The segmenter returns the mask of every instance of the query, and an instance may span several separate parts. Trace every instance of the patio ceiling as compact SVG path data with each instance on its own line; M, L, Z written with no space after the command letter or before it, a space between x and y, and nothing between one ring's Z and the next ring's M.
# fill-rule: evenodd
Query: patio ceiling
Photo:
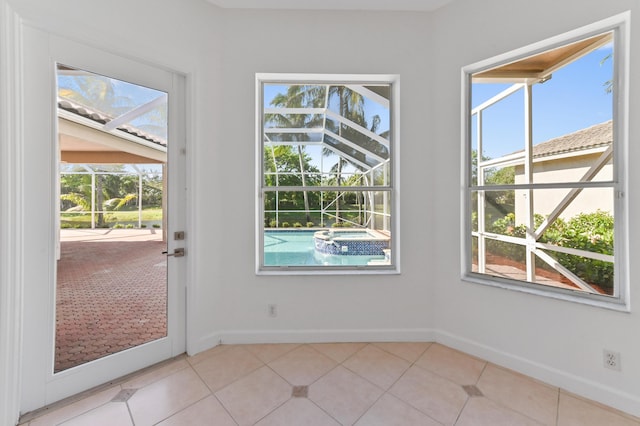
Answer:
M58 135L62 161L69 163L112 164L136 164L165 163L167 158L166 147L158 148L150 146L143 140L136 141L137 137L131 136L119 135L104 131L59 115L58 124Z
M609 43L613 40L613 32L602 34L535 55L529 57L478 73L474 74L473 78L473 82L490 82L494 83L507 82L517 83L533 80L543 80L549 78L555 71L589 53Z

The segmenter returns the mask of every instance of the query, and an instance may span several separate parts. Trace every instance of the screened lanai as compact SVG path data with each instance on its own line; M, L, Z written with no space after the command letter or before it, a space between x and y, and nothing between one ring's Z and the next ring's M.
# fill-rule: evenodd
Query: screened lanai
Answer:
M614 154L621 148L616 145L617 124L615 113L616 82L614 60L615 32L609 31L549 49L521 59L485 69L470 75L472 105L469 122L469 189L472 270L482 275L556 287L596 295L616 296L618 291L614 280L614 226L615 200L618 195Z
M390 121L390 89L390 84L304 84L269 83L263 85L263 188L265 200L264 217L266 227L280 227L297 223L308 226L360 227L390 231L391 204L390 199L391 174Z
M165 93L58 64L58 131L60 152L61 194L61 226L72 228L80 227L129 226L156 226L163 229L163 194L165 187L165 167L167 160L167 97ZM158 206L158 213L154 215L153 221L145 220L143 210L151 204ZM130 211L137 206L137 215L119 214L128 220L116 221L114 211Z

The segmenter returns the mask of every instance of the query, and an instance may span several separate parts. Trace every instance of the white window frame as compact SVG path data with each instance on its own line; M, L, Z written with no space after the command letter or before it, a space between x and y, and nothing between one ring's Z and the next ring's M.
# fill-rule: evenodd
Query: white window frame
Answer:
M461 272L462 280L475 283L590 305L626 312L630 312L629 299L628 250L629 245L628 228L628 156L628 152L629 58L630 13L626 12L601 21L525 47L466 66L462 68L462 157L461 168L462 190L461 195L463 208L461 212ZM472 246L471 193L479 187L472 187L471 176L472 127L471 110L471 79L472 75L574 42L603 33L613 31L615 43L613 90L614 175L610 185L616 195L614 203L615 221L614 239L615 245L614 278L614 295L610 296L570 290L506 278L492 276L472 271ZM543 189L546 185L531 183L526 189ZM554 187L548 183L545 187Z
M257 275L332 275L373 274L400 274L400 199L399 195L400 181L399 166L400 162L399 137L399 128L400 80L399 75L389 74L310 74L288 73L255 73L256 91L256 137L255 161L256 173L256 215L255 262ZM390 244L391 252L391 260L389 265L361 265L355 266L333 265L305 266L264 266L264 204L263 200L264 186L263 154L264 116L263 85L272 83L286 84L389 84L391 89L389 104L390 134L389 147L390 157L390 183L385 190L390 192L391 206L390 228L392 233ZM376 186L371 189L376 192Z

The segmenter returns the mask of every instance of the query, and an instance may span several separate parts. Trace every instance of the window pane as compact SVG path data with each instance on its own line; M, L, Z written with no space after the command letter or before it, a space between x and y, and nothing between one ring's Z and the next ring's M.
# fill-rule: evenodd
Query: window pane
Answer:
M524 135L524 116L522 112L524 104L523 88L520 89L482 111L481 128L483 130L479 134L477 126L471 129L476 141L481 139L482 145L482 160L497 159L523 150L525 142ZM481 101L502 93L504 89L508 89L512 85L483 83L474 83L472 87L472 97L473 107L479 105Z
M377 265L389 264L385 257L385 250L391 249L391 243L389 226L390 210L385 213L384 208L388 208L389 200L388 192L375 193L370 191L353 190L344 192L320 191L276 191L264 193L264 266L326 266L345 265L350 266L367 265L371 262Z
M356 81L332 82L332 76L327 76L328 82L320 84L315 82L265 82L261 84L260 106L263 113L260 119L262 134L258 142L262 161L260 187L262 194L262 215L259 230L263 243L258 269L281 266L322 268L329 267L393 266L391 253L392 157L391 84Z
M615 222L613 212L614 189L610 188L588 188L574 190L568 189L542 189L530 191L515 190L515 211L500 217L494 216L493 205L487 200L494 200L501 191L479 191L471 197L484 201L485 219L484 229L478 220L473 226L472 245L477 256L471 270L489 275L528 281L526 273L528 261L535 265L535 276L531 282L599 294L614 295L614 267L613 263ZM531 241L535 241L535 261L528 260L525 246ZM530 225L527 213L528 196L533 196L534 220Z
M58 105L62 109L103 124L119 119L116 128L162 146L167 146L167 94L160 91L63 65L57 64ZM126 116L126 120L121 119Z
M476 184L477 151L481 149L480 163L488 162L499 167L515 166L515 183L548 183L614 180L612 167L613 157L607 150L613 146L614 44L613 32L608 32L472 75L471 115L472 185ZM531 85L531 119L525 114L527 85ZM526 137L530 130L532 138L531 159L525 157ZM530 161L533 165L531 180L525 174L525 165ZM490 179L485 184L495 184ZM496 102L487 103L491 98Z
M471 255L468 271L486 276L531 283L601 296L621 296L621 289L616 285L623 267L614 264L614 251L618 260L627 254L614 245L614 236L623 220L619 215L625 211L615 193L625 184L613 152L624 152L615 145L625 143L616 130L623 124L614 117L614 105L624 106L624 90L619 89L625 80L617 78L623 69L614 65L624 41L624 32L608 29L599 34L593 34L542 50L538 44L530 56L515 57L510 62L503 56L497 59L495 66L486 67L484 63L469 75L470 90L467 150L469 201L470 234L465 248ZM513 184L514 190L504 190Z

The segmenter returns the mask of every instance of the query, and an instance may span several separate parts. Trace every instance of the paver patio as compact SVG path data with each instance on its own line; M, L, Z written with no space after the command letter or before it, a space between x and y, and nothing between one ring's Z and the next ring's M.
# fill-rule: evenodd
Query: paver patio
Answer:
M57 270L55 365L53 371L57 372L166 336L166 256L162 254L166 244L162 242L162 231L153 229L143 230L108 229L88 230L61 230L61 254Z

